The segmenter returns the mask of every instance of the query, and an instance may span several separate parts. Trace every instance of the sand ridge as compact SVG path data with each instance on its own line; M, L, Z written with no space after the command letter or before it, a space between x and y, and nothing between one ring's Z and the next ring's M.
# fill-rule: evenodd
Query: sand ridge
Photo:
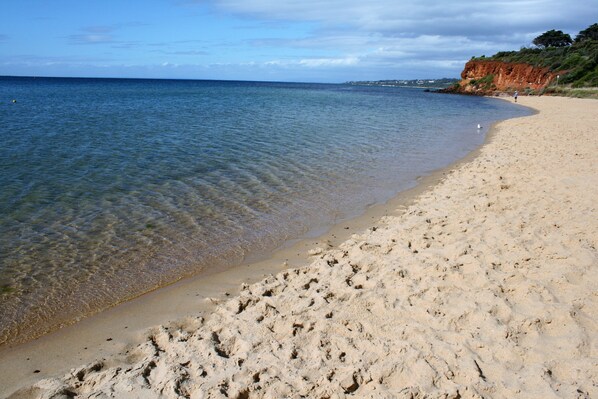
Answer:
M43 380L12 395L16 398L110 397L129 398L253 398L304 397L327 398L361 397L382 398L553 398L598 398L598 218L596 212L598 193L598 101L547 97L523 97L520 102L540 110L539 114L498 123L493 138L473 161L452 170L440 184L424 194L400 216L386 216L368 230L335 247L312 249L312 264L285 271L243 288L238 296L225 300L206 318L194 317L148 330L146 339L118 357L75 368L67 375Z

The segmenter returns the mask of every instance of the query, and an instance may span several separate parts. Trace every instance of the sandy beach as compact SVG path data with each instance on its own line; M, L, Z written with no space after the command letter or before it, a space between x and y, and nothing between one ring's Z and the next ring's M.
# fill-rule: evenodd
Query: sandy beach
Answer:
M200 316L192 314L146 330L139 340L123 346L108 357L92 348L84 363L73 363L69 372L46 377L16 391L10 398L182 398L337 398L352 397L389 398L598 398L598 166L598 101L555 97L519 97L519 104L539 110L535 115L497 123L490 138L473 159L448 170L441 181L406 207L373 221L369 227L339 244L334 242L307 249L311 262L272 274L261 281L242 285L235 295L201 299L214 305ZM16 355L11 360L16 371L26 360ZM39 364L27 367L50 369L49 365Z

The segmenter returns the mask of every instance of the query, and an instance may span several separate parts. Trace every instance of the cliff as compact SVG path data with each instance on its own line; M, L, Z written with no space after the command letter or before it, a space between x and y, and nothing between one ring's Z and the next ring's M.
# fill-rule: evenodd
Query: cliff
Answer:
M462 79L457 86L444 90L448 92L481 95L490 95L499 92L512 92L516 90L523 92L531 90L536 91L543 89L554 80L558 74L545 67L538 67L523 63L513 63L489 60L472 60L467 63L461 74Z

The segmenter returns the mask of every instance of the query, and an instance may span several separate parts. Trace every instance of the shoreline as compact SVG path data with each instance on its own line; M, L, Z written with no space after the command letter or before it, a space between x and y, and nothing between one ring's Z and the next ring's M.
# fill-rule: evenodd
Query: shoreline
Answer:
M219 303L231 296L237 295L242 284L255 283L269 275L309 264L315 257L308 252L321 248L325 250L336 247L356 234L378 224L383 217L400 215L424 193L438 184L453 170L475 159L483 147L491 141L498 121L488 128L483 144L460 159L427 175L418 177L415 186L401 191L384 203L372 205L356 216L351 216L332 225L327 225L319 229L326 232L316 235L309 231L302 237L288 241L272 252L252 254L240 264L223 270L217 269L194 276L187 276L168 285L160 287L99 312L91 314L61 328L43 334L35 339L22 342L10 343L0 346L0 371L11 366L15 371L13 377L0 372L0 395L6 395L25 385L40 379L67 372L76 362L87 363L102 357L114 356L138 342L150 327L169 323L195 315L210 314ZM42 368L40 364L51 364Z
M341 96L343 106L331 114L317 112L323 118L338 118L339 123L324 135L310 121L306 129L299 128L311 118L300 114L311 106L296 108L292 115L299 122L272 142L281 145L289 139L293 156L253 141L256 152L265 151L263 161L250 163L247 171L235 163L249 162L243 157L232 157L230 166L221 166L220 155L182 162L190 153L181 150L178 163L161 162L161 168L181 169L183 180L159 179L156 187L149 175L171 175L159 167L146 169L147 173L130 173L124 177L134 188L129 196L126 190L116 189L115 197L106 202L101 198L113 196L112 191L102 190L103 182L86 186L62 177L44 182L40 173L39 187L48 187L50 197L57 196L39 209L43 226L38 228L48 237L38 243L33 238L37 233L26 220L14 224L11 214L28 213L26 199L4 212L8 223L3 224L7 249L2 265L10 265L3 275L4 307L0 323L0 346L27 341L152 290L191 276L224 269L243 262L247 254L269 254L290 238L301 236L314 237L311 233L325 230L329 225L360 213L371 204L383 202L400 190L415 184L416 177L446 165L480 145L485 135L475 129L477 122L489 127L491 119L524 114L526 110L487 100L458 97L450 98L408 90L388 92L375 91L375 96L366 93L299 85L300 90L318 89L311 94ZM65 183L81 190L81 202L65 214L61 209L69 209L73 195L60 194L59 185ZM14 125L27 127L26 108L19 108L24 114L14 114ZM206 175L194 170L205 162L220 165ZM426 112L414 112L400 105L403 97ZM107 163L105 169L99 164L91 168L109 175L113 163ZM373 108L362 106L360 98L381 105ZM275 99L269 89L258 85L266 98ZM269 135L270 128L257 124L256 131ZM153 194L148 196L142 187L147 179ZM476 114L458 112L471 107L480 110ZM356 107L353 113L342 114L345 107ZM194 128L180 128L183 137ZM61 132L60 118L52 118ZM19 175L20 167L5 176ZM223 92L231 99L234 92L227 89ZM328 137L323 147L317 137ZM173 146L165 146L165 152L176 151ZM236 118L244 118L244 112L235 112ZM276 120L284 124L287 118L278 116ZM214 127L201 130L219 131L216 122ZM385 100L388 95L399 100L390 102ZM20 256L22 247L27 249L27 256ZM144 162L132 161L133 169ZM49 161L49 157L41 157L37 162ZM228 156L235 150L221 150ZM37 180L31 174L31 185ZM136 157L120 157L130 161ZM203 151L200 144L194 151ZM15 193L22 189L16 184Z
M540 137L543 123L568 100L558 99L532 99L549 111L501 122L487 136L484 144L460 161L423 179L418 186L402 195L403 204L387 202L376 216L366 212L361 225L348 228L346 240L330 232L339 241L314 252L311 265L289 270L278 260L274 269L263 268L264 275L287 270L248 286L244 284L239 295L231 288L232 298L194 299L193 309L210 301L209 316L204 320L195 309L187 319L136 336L143 342L136 347L120 342L116 335L96 337L104 342L91 355L70 363L70 367L107 357L100 365L87 367L76 385L68 376L49 380L21 394L48 393L53 389L75 389L81 393L124 386L138 394L149 394L168 387L161 375L171 381L183 371L193 377L187 388L210 392L224 381L230 394L283 395L304 391L322 395L334 392L387 394L401 392L439 394L512 396L522 392L539 398L549 391L538 368L548 368L552 387L560 387L562 396L572 393L571 379L578 384L577 391L590 396L597 389L588 384L588 376L598 375L598 366L586 357L595 343L590 339L596 328L585 320L597 308L593 297L571 300L571 291L577 295L597 280L590 272L584 283L583 273L595 265L595 253L573 241L560 242L570 233L577 237L597 228L588 219L594 210L579 190L576 178L565 177L561 189L539 187L534 175L523 177L509 172L525 166L552 165L546 152L563 150L542 142L540 150L533 148L533 137L516 137L504 127L523 129ZM43 367L54 371L24 375L19 385L25 386L40 378L64 374L46 349L51 338L39 340ZM588 115L585 122L574 129L563 123L552 121L558 136L565 131L586 140ZM18 374L18 366L28 366L16 350L7 356L0 350L0 358ZM149 364L158 371L141 386L136 383L135 369ZM580 174L578 157L594 155L582 144L566 173ZM316 342L330 342L332 353L343 350L339 358L322 358ZM596 179L595 154L582 174L586 184ZM563 199L583 207L571 208L566 218L546 212L562 209ZM153 308L165 298L166 293L143 296L146 308ZM552 304L569 303L579 316L572 321L560 313L564 309ZM127 364L131 375L110 378L112 366ZM189 355L195 369L182 370L171 362L181 360ZM178 282L170 288L180 306L185 299ZM295 244L304 251L322 244L322 239ZM559 270L559 259L579 261L566 271ZM542 185L552 183L549 171L539 170ZM210 371L209 382L196 374L197 366ZM523 198L547 188L553 189L543 197ZM542 306L538 324L527 315ZM312 368L322 368L327 378L319 381ZM547 231L555 217L559 220L559 232ZM131 303L118 306L123 316L132 311ZM562 350L575 357L567 363L560 358ZM571 350L579 338L588 349ZM150 354L151 341L165 354ZM567 375L566 368L577 368L578 375ZM597 103L580 103L571 101L595 110ZM234 359L243 359L243 367L230 364ZM546 272L554 274L549 281L540 280ZM80 333L85 327L85 319L75 328ZM122 351L126 347L136 354L133 358ZM118 329L105 313L113 333ZM525 149L511 146L526 141ZM392 374L375 377L382 369ZM544 348L540 342L550 342L554 347ZM268 343L278 342L279 349L271 348ZM543 270L544 262L556 269ZM255 379L256 370L264 377ZM552 358L553 365L541 359ZM538 236L545 233L552 241Z
M241 285L255 283L270 275L309 264L315 257L308 252L317 248L326 250L336 247L353 236L377 225L382 217L400 215L424 193L440 183L445 176L455 169L477 157L482 148L493 138L496 122L489 127L483 144L460 159L445 167L418 178L415 186L402 191L384 203L368 207L361 214L325 227L326 233L311 237L308 231L306 236L288 241L271 253L253 254L241 264L224 270L216 270L195 276L185 277L166 286L160 287L107 309L93 314L34 339L0 346L0 371L12 367L15 372L12 376L0 372L0 395L7 395L26 385L43 378L67 372L72 368L74 363L88 363L100 358L115 356L141 340L148 328L211 313L217 305L231 296L238 295ZM46 363L46 367L38 366Z

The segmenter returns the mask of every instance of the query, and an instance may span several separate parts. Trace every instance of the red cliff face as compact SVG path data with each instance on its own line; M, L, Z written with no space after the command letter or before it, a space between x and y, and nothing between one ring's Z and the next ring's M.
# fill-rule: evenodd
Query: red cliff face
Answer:
M462 79L458 87L455 91L463 93L486 95L498 92L511 92L517 90L522 92L527 89L531 89L535 91L545 88L553 79L556 79L557 74L552 72L547 68L541 68L521 63L509 63L498 61L494 61L472 60L467 63L461 75Z

